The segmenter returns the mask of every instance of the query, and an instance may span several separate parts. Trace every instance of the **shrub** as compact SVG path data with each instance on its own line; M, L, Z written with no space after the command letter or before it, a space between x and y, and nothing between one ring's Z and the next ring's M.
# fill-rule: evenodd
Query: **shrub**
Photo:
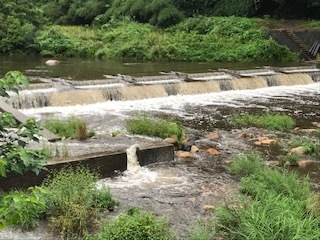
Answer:
M127 121L127 128L130 133L136 134L140 134L150 136L154 136L158 137L165 138L169 137L176 134L178 142L181 142L182 140L183 133L183 129L181 125L177 123L170 119L166 120L160 119L153 119L147 116L137 116L139 117L132 118Z
M235 116L231 119L235 124L241 127L259 127L271 130L285 131L289 131L290 130L294 127L295 123L294 119L292 117L284 115L278 114L272 114L268 113L264 115L256 115L246 114L242 116Z
M30 229L36 227L38 222L39 218L43 217L45 210L45 204L38 196L37 192L37 188L30 188L28 192L21 191L17 190L6 193L2 198L0 204L0 231L7 226L12 225L16 225L20 226L25 229Z
M49 218L49 223L52 230L59 233L63 237L67 238L80 237L89 231L94 227L97 212L102 208L106 208L111 209L118 204L117 201L113 200L108 188L102 188L101 190L95 189L95 184L99 177L98 177L97 173L89 171L86 167L78 167L74 169L70 167L57 172L51 177L44 181L43 188L47 191L41 196L45 201L47 207Z
M87 130L87 123L84 121L75 117L69 117L69 118L65 120L57 119L49 119L44 121L44 127L48 129L50 131L58 135L63 137L67 137L76 138L80 140L84 140L94 135L94 132L90 131Z
M166 240L175 239L169 228L168 222L165 219L157 217L153 213L139 211L138 209L131 209L126 212L119 214L115 219L110 221L103 224L101 230L95 235L93 239L102 240L102 239L115 240L138 240L143 239L148 240Z

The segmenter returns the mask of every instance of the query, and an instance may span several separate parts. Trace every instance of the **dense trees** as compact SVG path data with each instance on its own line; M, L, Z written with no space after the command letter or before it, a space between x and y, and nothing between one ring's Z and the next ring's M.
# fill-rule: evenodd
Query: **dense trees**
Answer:
M81 56L104 55L111 50L104 45L106 35L102 31L111 27L120 26L126 21L131 22L145 23L155 26L160 31L165 31L170 27L174 26L186 19L197 16L227 16L285 18L316 19L320 17L318 13L320 9L320 0L193 0L13 0L0 0L0 53L13 53L21 51L37 52L46 55L53 55L62 54L68 56ZM67 28L68 25L78 25L80 28ZM172 49L168 52L176 52L176 48L172 42ZM85 38L79 37L84 32L78 33L79 29L85 32ZM123 48L123 55L129 53ZM90 26L95 26L93 31ZM51 26L59 24L63 26ZM258 49L256 45L252 48ZM207 25L207 30L211 27Z

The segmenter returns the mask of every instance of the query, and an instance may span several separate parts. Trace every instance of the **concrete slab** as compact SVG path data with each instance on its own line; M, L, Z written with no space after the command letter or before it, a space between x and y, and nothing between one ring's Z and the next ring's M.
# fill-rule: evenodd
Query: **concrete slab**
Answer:
M0 111L3 112L11 112L16 120L20 123L24 123L30 118L11 106L0 99ZM40 135L46 138L50 141L56 141L60 139L62 139L61 138L46 129L42 129L41 131L40 129Z

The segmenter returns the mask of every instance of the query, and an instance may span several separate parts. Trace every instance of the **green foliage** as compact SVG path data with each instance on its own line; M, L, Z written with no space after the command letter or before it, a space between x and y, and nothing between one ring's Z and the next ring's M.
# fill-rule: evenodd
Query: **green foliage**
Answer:
M90 131L87 130L87 124L85 121L72 116L65 120L57 119L48 119L44 121L44 127L50 131L62 137L67 137L76 138L82 140L84 140L94 135L94 132Z
M233 158L232 163L230 167L230 172L235 175L239 177L244 177L249 176L261 170L266 167L262 163L262 159L257 152L250 152L246 153L242 153L237 155Z
M183 127L179 124L170 119L169 120L157 119L153 119L149 117L144 115L145 116L140 116L132 118L128 120L127 121L126 125L129 132L135 134L140 134L150 136L155 136L163 138L167 138L173 135L177 136L178 143L182 141L183 131Z
M213 11L214 15L225 16L231 16L250 17L255 16L257 11L256 4L256 2L251 0L221 0L215 6Z
M189 236L190 240L202 240L215 239L214 237L216 234L215 228L215 224L212 222L211 221L205 222L205 220L201 219L200 219L194 224L193 224L189 230Z
M39 141L38 137L39 125L34 119L29 119L23 124L18 124L11 113L0 113L0 142L1 146L0 151L0 176L6 176L6 172L15 172L21 174L28 171L32 171L38 174L43 167L43 165L46 161L46 153L42 150L33 150L25 148L29 141ZM4 97L8 97L8 91L13 91L18 93L19 87L21 84L28 85L28 81L27 78L17 71L11 71L6 73L4 77L0 79L0 96Z
M120 17L120 19L124 16L128 16L137 21L141 23L149 23L155 26L159 27L164 28L177 23L182 20L183 14L173 5L171 0L154 0L150 1L146 0L114 0L109 8L106 13L105 18L108 20L115 18Z
M310 138L301 138L299 139L295 138L291 140L291 146L294 147L298 147L302 146L303 148L303 152L304 154L313 156L318 157L320 156L320 143L318 140L314 140Z
M40 50L40 54L44 56L59 56L61 55L71 57L75 56L79 56L84 57L93 56L99 47L101 47L101 43L97 37L96 31L90 28L83 27L77 26L61 26L55 25L53 26L47 27L37 32L35 40L36 44L38 45Z
M108 188L96 189L95 184L98 179L98 174L84 167L78 167L74 169L70 167L69 168L65 168L55 173L49 178L45 180L42 187L46 190L41 197L45 202L47 207L49 218L49 223L53 231L58 233L64 238L78 238L82 236L94 226L94 222L97 216L97 211L103 208L111 209L119 203L113 199Z
M100 231L95 235L93 239L102 240L102 239L115 240L138 240L142 239L149 240L166 240L175 239L169 228L168 222L164 219L158 217L151 213L147 212L143 212L137 209L129 209L128 211L117 216L114 220L107 222L103 224Z
M320 237L319 233L315 234L314 229L319 227L320 219L313 216L312 214L306 213L306 207L311 197L311 188L306 178L301 178L296 174L292 172L281 172L275 169L271 169L260 163L261 166L252 171L241 180L240 187L241 192L246 194L248 197L240 199L237 203L228 205L217 213L218 219L218 234L224 238L229 239L283 239L287 240L292 239L316 239ZM237 163L239 173L247 172L248 159L242 158L237 161L243 161L243 164Z
M59 0L58 2L50 0L45 0L43 6L44 12L52 22L56 24L67 25L78 25L91 24L94 19L99 15L104 13L107 8L107 4L111 1L105 0L89 0L85 1L79 0Z
M241 207L231 207L223 209L218 213L218 217L220 232L219 236L223 236L224 239L245 239L252 240L259 239L263 240L278 239L284 240L301 239L311 239L315 240L320 238L319 231L314 230L319 228L319 219L305 213L304 205L291 198L276 195L272 193L269 194L266 194L264 199L260 201L245 201L241 202Z
M293 118L289 116L278 114L274 114L266 113L268 114L260 115L256 115L246 114L242 116L235 116L231 119L237 126L244 127L258 127L267 129L272 130L283 131L287 131L291 130L294 126L295 122Z
M5 194L2 198L0 204L0 231L7 226L17 225L25 229L30 229L36 227L38 219L42 217L45 211L45 205L43 201L39 197L39 188L30 188L29 192L25 192L16 190Z
M1 10L0 15L0 53L15 53L24 50L34 50L33 40L35 32L41 24L45 24L45 19L42 12L40 8L30 2L31 1L19 0L14 1L8 0L0 0L0 7Z

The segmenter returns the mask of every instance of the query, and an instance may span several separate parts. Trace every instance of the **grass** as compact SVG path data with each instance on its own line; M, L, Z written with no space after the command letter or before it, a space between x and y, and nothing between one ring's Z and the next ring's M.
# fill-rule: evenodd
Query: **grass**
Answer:
M245 194L236 205L230 205L220 209L217 213L218 220L217 227L218 235L226 239L249 239L247 240L263 239L267 240L272 239L290 240L295 239L320 239L320 233L319 229L320 219L314 215L311 210L307 210L307 206L318 206L318 198L310 204L310 199L312 199L312 193L307 178L299 178L297 174L290 172L280 171L266 167L258 156L252 153L236 157L230 168L237 170L232 172L238 176L243 177L240 183L240 191ZM246 170L251 164L250 171Z
M266 113L268 114L260 115L246 114L242 116L235 116L231 119L237 126L242 127L256 127L279 131L288 131L292 129L295 125L295 121L292 117L284 115L278 114L274 114Z
M292 147L297 147L302 146L303 148L303 152L305 155L309 155L313 156L318 157L320 156L320 142L316 140L313 140L309 138L304 138L300 139L294 138L296 139L292 139L291 144Z
M59 136L69 138L75 138L80 140L84 140L93 136L94 132L87 129L87 123L83 120L80 119L73 116L65 120L59 119L49 119L44 121L44 127L50 131L58 135Z
M103 223L100 230L92 239L98 240L102 240L106 239L111 240L138 240L142 239L165 240L175 239L174 236L169 227L168 221L166 219L158 217L152 213L138 210L139 209L132 208L127 211L120 214L113 220Z
M183 131L183 127L178 123L177 123L170 119L166 120L162 119L154 119L150 117L146 116L140 116L129 119L126 124L128 131L133 134L138 134L157 137L166 138L173 136L171 135L176 135L178 142L182 142Z

